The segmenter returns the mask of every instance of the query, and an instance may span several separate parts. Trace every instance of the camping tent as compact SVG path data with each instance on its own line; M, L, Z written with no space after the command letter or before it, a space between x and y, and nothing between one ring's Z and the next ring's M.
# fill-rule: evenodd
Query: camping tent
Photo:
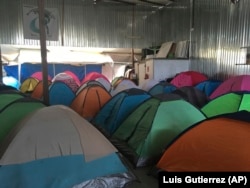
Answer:
M42 188L71 188L79 187L83 188L102 187L124 187L125 184L135 179L133 175L128 168L122 161L123 160L115 147L92 125L68 107L61 105L55 105L42 108L36 111L28 116L20 122L4 141L0 149L1 152L0 157L0 175L1 187L5 188L9 187Z
M208 117L210 117L222 114L235 112L239 111L244 110L250 111L250 92L229 92L231 93L224 94L213 99L211 101L201 108L201 111Z
M159 83L159 81L152 79L146 79L139 85L139 89L140 88L143 90L147 91L147 92L153 87Z
M113 87L111 91L110 90L111 96L113 96L124 90L132 88L138 88L140 87L136 85L132 80L124 78L125 79L122 79L116 83L115 87Z
M186 71L178 74L172 79L170 83L176 86L177 87L190 86L194 86L201 82L208 80L208 77L202 73L195 71Z
M36 110L45 106L45 104L38 100L33 99L28 97L24 97L18 98L16 100L13 98L18 97L12 95L13 99L10 100L5 106L1 108L0 113L0 123L1 121L0 128L0 143L5 137L16 125L19 121L20 121L26 116ZM3 97L1 100L5 100Z
M42 80L41 79L35 87L33 91L31 92L30 97L35 98L41 100L43 99L43 96L44 92L43 94L44 85ZM49 79L48 81L48 86L49 88L52 83Z
M202 91L203 92L209 97L222 82L223 81L217 80L206 80L202 82L201 82L194 86L196 88Z
M103 87L98 85L89 85L81 90L72 101L70 105L70 107L80 115L90 121L99 111L104 104L109 100L110 100L111 96L109 92Z
M77 95L79 95L77 94L81 92L81 90L90 85L98 85L103 87L103 84L98 81L94 80L88 80L90 81L86 81L84 84L80 85L80 86L77 91L76 94Z
M8 85L6 86L11 86L16 89L19 89L21 85L21 83L15 78L11 76L4 76L2 79L3 84Z
M7 91L11 91L9 90L14 91L18 91L18 89L12 86L0 83L0 92Z
M30 77L34 78L40 81L43 80L43 72L42 71L39 71L32 73ZM48 76L48 80L51 81L52 79L49 74Z
M79 86L78 83L79 85L78 81L80 81L75 78L77 76L71 76L75 74L71 73L73 74L69 74L69 70L68 72L63 72L58 74L52 79L52 83L59 81L63 82L71 88L74 93L78 90Z
M49 101L50 105L57 105L61 104L62 105L69 106L72 102L76 95L75 94L71 87L66 84L65 82L61 81L55 81L50 84L49 91Z
M151 97L147 92L141 89L136 88L133 88L122 91L110 99L100 110L91 121L92 125L93 124L101 130L108 136L113 134L113 133L125 118L140 104L147 99Z
M160 82L154 86L150 89L149 90L148 92L152 95L156 95L164 93L170 93L176 89L176 85L175 87L174 85L169 83L170 82L163 81L161 82Z
M180 96L185 100L189 102L193 105L199 108L201 108L209 102L209 99L206 94L192 86L184 86L177 89L171 92L174 94L176 94Z
M249 86L250 79L250 75L238 75L229 78L221 83L212 93L209 97L211 98L209 99L213 99L219 96L230 92L245 91L250 91L250 84Z
M107 79L100 77L101 78L97 78L96 81L102 84L103 88L104 86L105 88L108 92L110 92L112 87L110 81L107 80Z
M33 91L31 92L30 97L41 100L43 99L43 86L44 88L43 82L41 79L35 87ZM48 85L49 87L52 83L49 79L48 81Z
M129 79L123 76L117 76L119 77L115 77L111 82L112 88L115 88L122 80L127 79Z
M168 146L157 164L157 168L164 171L173 172L227 172L250 172L250 152L249 148L250 138L250 113L246 111L241 111L234 113L225 115L217 116L213 118L209 118L192 126L181 135Z
M31 93L34 89L37 84L38 84L39 80L38 80L35 78L30 77L26 79L21 83L20 87L20 91L24 93Z
M105 79L101 78L97 78L96 80L89 80L80 85L80 86L77 91L76 94L77 95L81 90L89 85L98 85L104 87L109 93L111 89L111 83Z
M77 75L73 72L68 70L69 71L64 71L64 73L65 73L73 78L77 85L80 86L81 84L80 80Z
M96 72L89 72L84 78L81 82L83 84L88 81L91 80L96 80L100 78L102 78L109 82L108 78L104 75L102 73Z
M4 108L9 104L18 99L24 98L26 96L22 93L9 91L3 91L1 92L0 90L0 111L4 110L2 109Z
M116 146L124 155L128 157L131 162L137 167L141 166L145 166L154 164L159 158L162 152L166 145L170 142L178 135L187 128L195 123L205 119L205 117L201 111L188 102L184 100L172 100L172 96L171 93L168 100L165 93L165 99L163 100L153 97L146 100L137 107L122 123L114 133L111 138L112 141Z

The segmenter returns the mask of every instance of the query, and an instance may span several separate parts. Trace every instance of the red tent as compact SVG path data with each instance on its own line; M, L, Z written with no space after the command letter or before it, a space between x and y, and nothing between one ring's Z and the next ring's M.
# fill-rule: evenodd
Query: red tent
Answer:
M199 72L193 71L184 71L186 72L182 72L175 76L170 83L177 87L190 86L194 86L201 82L208 80L207 76L206 76L203 74Z
M82 81L81 83L83 84L87 81L91 80L95 80L99 78L102 78L108 81L109 82L108 78L102 74L97 72L91 72L89 73L88 73Z

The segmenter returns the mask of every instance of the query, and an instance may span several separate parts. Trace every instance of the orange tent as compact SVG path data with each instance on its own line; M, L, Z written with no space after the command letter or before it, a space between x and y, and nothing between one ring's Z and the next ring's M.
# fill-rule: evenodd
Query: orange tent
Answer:
M99 85L89 85L81 90L74 99L71 104L70 107L80 115L86 119L89 120L91 120L101 108L111 97L110 93L103 87Z
M43 97L43 81L39 81L37 85L35 87L30 96L33 98L35 98L41 100ZM48 81L48 85L50 86L51 85L51 81L49 79Z
M231 114L233 117L227 115L223 116L218 116L215 118L208 119L201 122L185 132L168 147L158 162L157 167L158 168L164 171L174 172L176 171L183 172L187 171L200 172L215 172L250 171L250 152L249 148L250 140L250 112L242 111Z

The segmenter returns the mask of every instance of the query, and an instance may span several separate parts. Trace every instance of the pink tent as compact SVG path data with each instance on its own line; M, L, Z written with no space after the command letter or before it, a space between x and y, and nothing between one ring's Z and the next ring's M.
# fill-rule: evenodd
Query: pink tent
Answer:
M76 74L70 71L65 71L63 72L69 75L74 79L78 86L82 85L81 84L80 80L79 79Z
M52 80L52 82L59 81L63 82L69 86L72 90L74 92L76 92L78 90L79 86L74 78L70 75L65 72L61 72L63 73L58 73Z
M214 91L209 97L211 99L215 98L223 94L230 93L228 92L245 91L250 91L250 75L236 75L238 76L234 76L222 82Z
M89 73L88 73L82 81L81 83L83 84L84 83L87 81L91 80L95 80L99 78L102 78L108 81L109 82L110 82L107 77L100 73L96 72L91 72Z
M40 81L43 80L43 73L40 71L36 72L31 75L31 77L36 79ZM51 81L52 79L48 74L48 80Z
M186 72L182 72L175 76L170 83L177 87L190 86L194 86L201 82L208 80L207 76L206 76L203 74L199 72L193 71L184 71Z

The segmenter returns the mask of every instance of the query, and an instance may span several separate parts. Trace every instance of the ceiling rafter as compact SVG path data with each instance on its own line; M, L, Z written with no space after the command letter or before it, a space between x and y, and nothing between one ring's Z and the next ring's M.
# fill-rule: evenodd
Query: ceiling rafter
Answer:
M129 5L133 5L133 6L137 4L135 3L122 0L108 0L110 1L117 2Z
M136 6L134 5L141 6L146 6L159 7L163 7L168 6L168 5L173 3L175 1L173 0L93 0L98 3L99 2L105 2L109 3L107 2L119 3L129 5ZM84 1L88 1L86 0L81 0Z
M147 0L139 0L139 1L147 3L158 6L165 6L165 4L157 2L155 2Z

